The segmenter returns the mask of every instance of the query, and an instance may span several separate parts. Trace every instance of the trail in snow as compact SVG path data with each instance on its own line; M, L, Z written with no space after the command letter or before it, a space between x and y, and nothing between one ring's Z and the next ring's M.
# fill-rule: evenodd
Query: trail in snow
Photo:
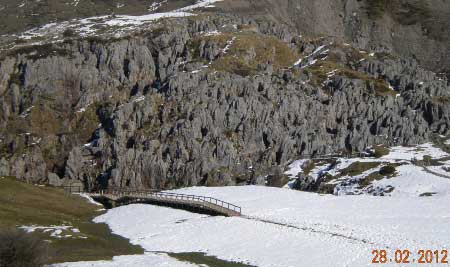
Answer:
M291 224L279 222L272 220L264 219L256 217L248 216L242 216L241 218L247 219L259 222L271 224L278 226L283 227L291 228L299 230L306 231L313 233L317 233L331 236L332 237L343 238L347 240L360 242L365 244L369 244L380 247L389 248L389 246L374 243L364 239L360 239L353 237L334 232L329 232L321 230L316 229L316 228L304 226L298 226Z

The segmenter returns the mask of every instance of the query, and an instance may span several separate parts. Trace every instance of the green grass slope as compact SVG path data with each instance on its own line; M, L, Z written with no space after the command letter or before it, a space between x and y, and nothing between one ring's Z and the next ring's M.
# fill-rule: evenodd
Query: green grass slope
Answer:
M29 185L3 176L0 180L0 228L14 228L33 225L43 226L62 225L70 225L79 229L80 233L71 233L72 237L66 238L53 237L47 232L36 230L33 234L49 241L50 247L50 263L76 261L108 260L117 255L141 254L144 250L137 246L131 245L125 238L112 234L107 224L96 224L92 222L92 218L101 214L98 206L91 204L85 199L75 195L66 195L62 189Z

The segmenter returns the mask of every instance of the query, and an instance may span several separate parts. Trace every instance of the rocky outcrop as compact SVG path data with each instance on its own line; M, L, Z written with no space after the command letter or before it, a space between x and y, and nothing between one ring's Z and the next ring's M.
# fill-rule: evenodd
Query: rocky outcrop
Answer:
M40 46L14 52L0 62L0 149L0 175L9 175L35 182L49 182L58 185L72 181L82 181L87 188L110 186L137 188L171 188L192 185L230 185L264 181L261 177L278 173L288 162L301 156L342 151L359 151L373 144L414 144L425 142L434 133L447 134L449 130L449 89L447 80L420 68L412 61L379 56L351 63L347 50L326 40L311 42L300 39L280 25L232 16L220 16L213 18L179 19L165 23L149 31L118 40L87 39L67 41L60 45ZM246 62L254 62L244 70L217 65L232 37L247 28L251 36L274 35L295 51L302 51L309 62L324 62L343 69L335 75L329 75L316 65L303 63L296 67L275 65L273 57L262 63L254 44L241 48ZM229 29L226 38L204 37L205 33ZM328 46L327 51L314 53L317 47L323 44ZM263 51L276 55L276 46ZM338 55L340 60L327 62Z
M271 18L276 21L287 23L301 35L316 37L328 36L341 39L361 49L373 50L398 55L404 58L415 58L423 66L434 71L448 73L450 68L450 30L448 26L450 14L450 2L438 0L423 1L419 0L346 0L342 1L328 0L227 0L219 4L223 10L232 13L248 14L266 19Z

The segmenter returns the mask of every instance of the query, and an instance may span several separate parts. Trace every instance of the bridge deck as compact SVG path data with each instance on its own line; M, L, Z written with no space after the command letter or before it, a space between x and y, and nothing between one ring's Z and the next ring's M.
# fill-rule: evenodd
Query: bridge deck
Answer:
M235 205L221 200L210 197L191 195L164 192L150 191L133 191L112 190L102 191L92 193L86 193L93 198L106 198L122 205L137 203L153 203L165 206L188 208L191 210L203 210L215 214L226 216L241 216L241 207Z

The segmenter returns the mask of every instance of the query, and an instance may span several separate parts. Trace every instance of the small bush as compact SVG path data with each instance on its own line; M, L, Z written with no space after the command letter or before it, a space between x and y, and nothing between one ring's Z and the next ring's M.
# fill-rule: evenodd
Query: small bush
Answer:
M389 164L389 165L384 166L380 169L379 173L382 175L393 175L396 171L396 169L394 165Z
M47 245L44 241L20 231L14 230L0 230L0 267L39 267L44 265L48 258Z
M75 31L72 29L69 28L67 29L63 32L63 37L67 38L71 37L75 37L77 35Z
M378 162L354 162L349 166L341 171L340 175L343 176L355 176L360 175L366 171L377 167L381 164Z
M308 161L303 167L302 165L303 173L306 176L308 176L312 170L316 167L315 162L312 160Z
M266 186L273 187L282 187L288 183L289 182L289 178L285 175L278 169L276 169L273 173L267 176L266 185Z
M443 163L436 159L434 159L430 156L428 155L426 155L422 158L424 159L420 162L422 165L429 166L440 166L444 165Z
M389 149L383 146L374 146L373 149L374 149L374 153L373 156L377 158L380 158L384 156L389 154Z
M367 11L370 18L375 19L380 17L385 13L388 8L389 2L388 0L366 0L367 4Z
M384 178L381 174L380 176L380 172L374 172L370 174L363 179L358 182L359 186L359 188L363 189L364 188L370 185L372 182L380 180Z

